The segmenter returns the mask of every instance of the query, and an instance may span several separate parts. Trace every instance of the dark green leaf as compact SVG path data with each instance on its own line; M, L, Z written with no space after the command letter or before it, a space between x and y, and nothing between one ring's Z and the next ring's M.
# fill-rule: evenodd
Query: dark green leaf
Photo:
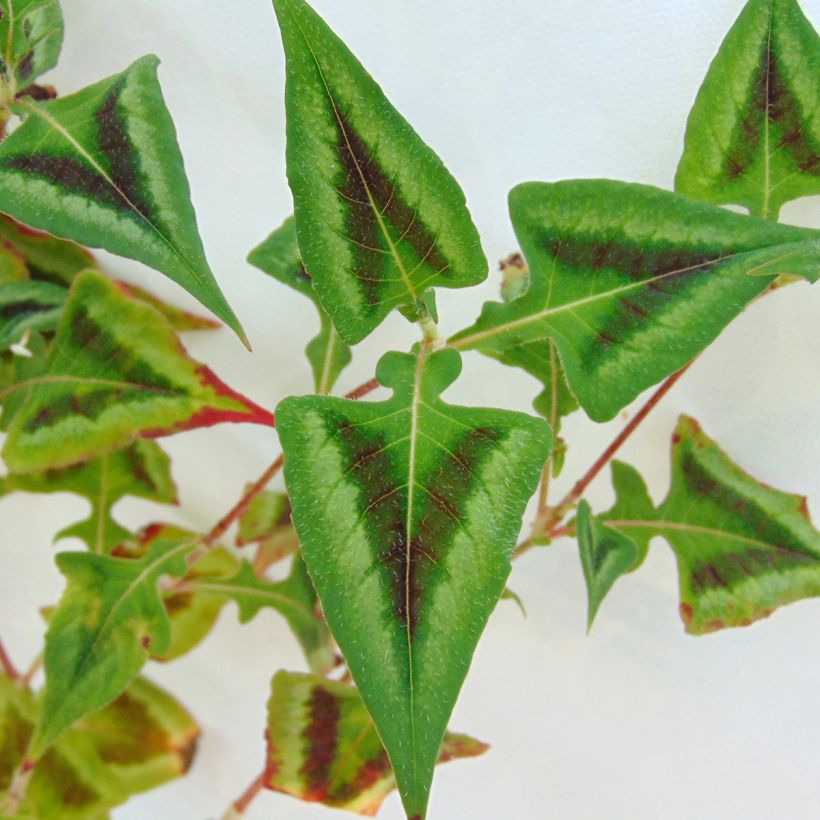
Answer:
M26 331L53 331L56 327L67 292L64 288L47 282L29 281L0 284L0 351L5 350L20 341Z
M285 453L285 477L293 508L293 518L302 541L302 553L331 627L392 761L408 816L424 816L440 743L479 636L504 588L524 508L535 489L551 443L548 424L520 413L446 405L439 396L460 375L461 359L454 350L423 351L414 355L387 353L376 370L379 383L394 390L392 398L376 404L313 396L287 399L277 408L277 424Z
M116 285L91 271L76 278L43 372L0 392L0 403L13 394L22 394L26 400L13 418L2 455L13 472L30 472L67 466L120 448L141 437L154 437L228 421L273 424L272 415L228 388L206 367L189 358L167 321L154 309L125 294Z
M397 786L389 759L371 718L356 689L349 685L320 677L279 671L274 678L268 709L268 756L265 785L269 788L305 800L367 816L375 816L385 798ZM438 756L439 764L453 759L479 756L488 750L488 746L467 736L447 733Z
M396 307L418 305L428 287L466 287L485 280L488 270L476 230L465 206L464 194L441 162L388 101L382 91L350 51L304 0L274 0L287 59L286 111L288 175L294 199L299 248L320 299L343 339L352 345L365 337Z
M316 393L329 393L344 368L350 363L352 356L349 346L342 340L320 302L311 279L302 262L297 243L294 218L290 217L248 256L248 261L264 272L308 297L317 308L321 324L319 335L308 344L306 351L313 373Z
M488 303L475 325L453 337L452 347L477 350L497 358L517 357L519 349L554 340L571 388L590 417L599 422L610 419L641 392L684 366L707 346L741 310L783 272L815 278L820 272L820 233L735 214L650 187L608 181L586 180L553 184L528 183L515 188L509 197L512 218L533 277L526 295L508 304Z
M687 196L711 203L744 205L755 215L776 219L783 204L794 198L820 193L820 39L795 0L750 0L725 40L711 66L690 116L686 134L686 147L676 176L676 190Z
M179 542L157 542L143 559L124 559L84 553L63 553L57 556L58 567L67 579L67 587L50 620L44 657L46 682L42 703L42 713L28 751L30 760L38 760L58 737L80 719L111 702L134 680L152 653L162 655L170 647L171 625L158 589L162 576L181 577L187 569L186 555L196 546L194 541Z
M63 20L58 0L0 0L0 42L2 46L0 60L5 81L11 84L11 88L5 92L9 98L35 81L35 79L56 65L61 48L63 36Z
M158 58L147 55L122 72L72 95L44 103L18 101L12 108L26 119L0 145L0 210L25 223L59 236L141 261L175 280L245 339L241 326L224 298L208 266L196 224L196 219L172 120L164 102L156 74Z
M132 445L96 460L71 467L21 475L13 474L0 479L0 496L15 491L34 493L71 492L86 498L91 504L91 514L87 519L60 532L54 539L73 537L81 538L92 551L101 554L109 554L123 541L133 536L112 518L112 507L126 495L168 504L176 503L176 489L170 471L170 459L155 442L138 441Z

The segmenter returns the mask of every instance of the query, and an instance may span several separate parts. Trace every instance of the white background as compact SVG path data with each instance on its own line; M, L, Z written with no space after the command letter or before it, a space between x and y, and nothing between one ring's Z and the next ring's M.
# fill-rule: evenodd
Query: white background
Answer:
M603 606L591 638L585 634L585 593L575 544L566 540L517 562L510 583L528 607L527 619L510 602L500 605L483 638L451 725L493 745L484 758L439 769L431 802L432 818L607 820L811 820L820 812L820 602L800 602L753 627L698 639L685 636L677 612L677 574L669 547L657 539L643 569L620 582ZM505 210L506 191L520 180L607 176L670 187L681 148L685 118L710 60L743 4L740 0L402 0L316 0L315 5L367 65L393 101L460 179L492 263L516 248ZM179 131L205 244L217 277L247 328L256 352L251 357L228 332L189 337L189 349L237 388L271 409L282 397L312 388L302 350L318 325L309 303L247 266L244 255L291 210L284 172L283 60L274 18L268 0L64 0L67 35L61 67L50 78L64 94L119 70L147 51L162 57L160 76ZM736 460L764 482L809 496L812 509L820 512L820 376L818 370L820 290L801 283L754 305L726 331L622 451L621 457L640 467L659 501L668 485L668 441L679 412L693 414ZM113 814L119 820L197 820L218 817L261 769L265 704L270 677L278 668L303 669L303 660L280 618L269 611L241 629L230 605L208 643L183 660L148 673L184 698L205 729L191 777L138 799ZM74 497L12 497L0 502L3 573L0 588L1 636L22 666L38 651L43 628L36 609L57 599L62 583L52 564L51 535L83 514L87 505ZM168 439L184 507L178 512L126 500L116 512L130 526L162 516L205 529L234 502L246 480L259 474L279 451L274 432L224 426ZM471 353L450 399L527 410L539 389L533 379ZM361 346L339 386L340 393L370 378L381 350L407 349L417 330L395 315ZM624 422L594 426L578 413L564 427L572 445L559 493L587 467ZM441 292L439 306L447 334L471 322L483 300L496 297L499 276L493 272L485 286L469 292ZM250 818L322 818L330 811L265 792L249 812ZM179 289L135 264L104 257L110 270L146 284L180 304L192 304ZM820 228L817 199L787 205L784 220ZM606 474L588 496L599 511L612 502ZM384 818L403 817L395 794L382 809ZM807 14L820 25L820 0L802 0Z

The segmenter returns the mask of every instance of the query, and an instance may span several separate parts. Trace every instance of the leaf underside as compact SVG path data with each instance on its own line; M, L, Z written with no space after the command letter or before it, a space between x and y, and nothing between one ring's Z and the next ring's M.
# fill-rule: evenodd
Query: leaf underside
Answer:
M797 197L820 194L820 39L795 0L750 0L726 38L712 64L692 110L686 133L686 146L676 176L676 190L689 197L717 204L740 204L756 215L776 219L783 204Z
M31 472L68 466L118 449L142 437L155 437L224 422L274 423L271 414L228 388L209 369L189 358L168 322L155 309L130 296L95 272L88 272L76 277L43 371L0 392L0 400L25 397L12 419L2 454L11 472Z
M456 288L477 284L486 278L488 267L460 188L441 162L383 95L382 91L350 51L304 0L274 0L286 56L287 167L294 200L299 249L320 299L343 339L351 345L363 339L396 307L424 312L425 290L434 286Z
M173 124L156 77L158 58L146 55L126 70L69 96L47 102L17 101L12 109L26 119L0 144L0 210L31 226L71 240L143 262L180 284L243 338L243 331L221 292L206 261Z
M388 354L378 363L377 379L395 392L391 400L367 403L322 397L287 398L277 409L277 424L285 453L285 478L293 507L293 519L302 542L302 555L322 601L327 621L346 659L392 761L408 816L424 817L433 769L449 717L483 627L504 588L525 504L534 491L551 443L548 425L541 420L505 411L457 407L443 403L439 394L457 378L461 364L457 351L444 350L433 353Z
M390 761L370 716L355 688L349 685L312 675L279 672L273 679L272 692L268 707L268 751L266 787L298 798L366 816L375 816L385 798L397 786ZM482 755L488 749L486 745L467 736L447 732L437 762Z
M509 197L512 220L531 270L531 285L525 295L508 304L486 303L478 322L451 339L452 347L478 351L536 370L518 360L525 349L551 339L555 343L571 389L588 415L596 421L607 421L643 391L690 362L757 296L782 272L816 278L820 270L820 232L774 224L683 199L677 195L646 186L600 180L584 180L555 183L526 183L515 188ZM547 373L537 374L546 382Z

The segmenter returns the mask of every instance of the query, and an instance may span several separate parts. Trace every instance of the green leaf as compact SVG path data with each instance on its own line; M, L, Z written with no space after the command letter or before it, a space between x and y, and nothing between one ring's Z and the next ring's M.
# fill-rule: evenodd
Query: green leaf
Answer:
M42 713L26 756L33 761L38 760L58 737L80 719L111 702L134 680L151 654L163 654L169 647L171 636L170 622L157 587L162 576L181 577L187 569L186 555L195 547L195 541L157 542L143 559L124 559L85 553L63 553L57 556L57 565L67 579L67 587L51 618L47 633L44 658L46 682L42 703Z
M609 511L598 516L601 521L605 523L616 521L633 520L652 520L655 516L655 506L650 497L645 483L639 472L634 467L614 459L611 463L612 484L616 494L616 502ZM630 536L637 550L637 557L633 569L641 565L646 557L652 535L651 531L631 530Z
M258 577L249 563L243 562L236 576L222 580L198 579L187 584L194 592L214 594L233 600L238 604L240 623L249 623L264 607L272 608L284 616L305 653L312 671L324 675L334 666L335 660L331 636L326 624L318 609L318 601L315 590L301 559L298 554L294 559L290 575L286 580L274 583Z
M286 55L287 167L293 196L299 248L320 299L343 339L351 345L366 337L395 307L418 305L428 287L468 287L484 280L489 270L460 188L435 154L400 115L352 53L303 0L274 0Z
M256 556L253 563L256 572L261 575L267 568L298 551L300 547L299 539L292 522L290 502L286 493L264 491L257 495L240 520L236 542L237 546L242 547L253 543L257 544Z
M0 239L0 286L12 283L17 283L25 281L30 278L25 259L10 242Z
M524 508L535 488L552 442L548 425L541 420L513 412L451 406L442 401L439 394L456 380L461 368L460 356L454 350L412 354L387 353L378 364L377 379L395 395L378 404L315 396L285 399L277 409L277 424L285 454L285 477L306 564L321 599L327 619L390 756L408 816L424 817L438 748L482 629L503 591Z
M64 288L46 282L30 281L24 281L4 284L0 284L0 351L5 350L20 341L26 331L53 331L56 327L67 292Z
M633 540L614 528L608 527L592 515L591 509L587 501L582 501L579 506L576 524L580 554L588 595L588 612L587 625L589 630L592 626L600 605L618 578L633 569L638 559L638 550Z
M671 193L645 186L597 180L526 184L510 192L511 217L532 273L532 283L526 295L508 304L486 303L478 322L450 340L456 349L474 349L497 358L517 355L517 349L553 339L572 390L587 414L596 421L607 421L643 391L685 365L714 340L726 325L780 273L797 273L815 278L820 270L819 233L734 214L717 207L691 202Z
M108 810L126 801L131 795L154 788L182 775L187 771L195 751L199 728L188 712L168 693L143 678L139 678L114 702L84 719L63 735L38 763L17 816L23 818L66 818L73 820L107 817ZM39 704L31 692L19 689L7 678L0 676L0 795L8 787L13 771L21 763L39 713Z
M820 533L811 525L805 498L769 488L740 469L701 429L695 420L683 415L673 436L671 489L663 503L654 511L646 509L646 502L633 496L631 509L623 502L617 519L611 511L603 517L608 525L637 540L661 534L675 552L679 570L681 595L680 612L689 634L702 634L729 627L745 626L772 613L776 608L801 599L820 596Z
M389 759L370 716L355 688L349 685L315 676L280 671L274 676L268 710L268 756L265 785L270 789L309 801L367 816L375 816L385 798L397 786ZM438 762L481 755L490 747L467 736L447 733L438 756Z
M56 65L61 48L63 36L63 19L58 0L0 0L0 65L6 82L11 81L13 90L21 91L38 77Z
M331 391L340 374L353 358L350 347L342 340L320 302L312 281L303 264L297 243L295 221L291 216L248 256L249 263L276 279L308 297L317 308L321 324L319 333L307 346L306 353L313 371L315 391L324 395Z
M125 294L115 285L92 271L79 276L72 287L43 374L17 383L0 393L0 403L13 393L27 391L25 402L13 418L2 454L11 472L27 472L63 467L116 450L142 437L154 437L224 422L246 422L273 425L272 415L228 388L206 367L189 358L167 321L154 309Z
M740 204L758 216L776 219L782 205L792 199L820 193L820 39L795 0L750 0L727 36L711 66L690 115L686 135L686 147L676 176L676 190L689 197L718 204Z
M140 261L160 271L186 289L245 340L241 326L223 296L209 268L199 235L175 130L157 79L158 58L149 55L133 63L128 69L69 96L44 103L17 101L12 109L26 118L0 145L0 210L23 222L56 235Z
M220 329L221 324L210 319L178 308L164 301L148 291L133 284L117 280L116 284L122 290L159 311L168 321L173 329L178 332Z
M0 214L0 236L5 246L21 257L33 279L69 286L79 272L96 267L94 257L86 250L75 243L57 238L47 233L35 230L8 217Z
M66 468L28 474L12 474L0 480L0 496L15 491L34 493L71 492L89 500L92 512L88 518L58 533L55 539L74 537L82 539L91 551L101 554L109 554L123 541L133 536L112 518L112 509L123 497L130 496L167 504L177 504L176 488L171 475L169 458L155 442L138 441L128 447L90 462Z

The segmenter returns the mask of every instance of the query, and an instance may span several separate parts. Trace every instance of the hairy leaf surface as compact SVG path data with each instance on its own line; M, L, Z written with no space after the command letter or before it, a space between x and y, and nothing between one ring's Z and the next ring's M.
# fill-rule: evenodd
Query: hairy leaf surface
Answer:
M320 332L307 346L306 353L313 372L316 393L325 394L330 392L339 376L352 359L350 347L342 340L321 303L302 261L297 242L295 220L291 216L249 255L248 260L254 266L309 298L317 308L320 320Z
M36 493L70 492L87 498L91 505L91 514L87 519L59 532L54 539L73 537L81 538L92 552L109 555L119 543L132 537L130 532L115 521L111 512L115 504L127 495L166 504L176 503L177 495L170 469L170 459L155 442L139 441L123 449L89 462L71 467L26 474L12 474L0 479L0 496L17 491Z
M20 340L26 331L51 331L56 328L67 293L65 288L50 283L34 281L19 281L0 285L0 351L6 350Z
M13 88L18 92L34 82L36 78L56 65L61 48L63 36L63 18L58 0L0 0L0 70L6 82L12 81Z
M210 271L199 235L176 134L157 79L158 58L146 55L126 70L72 95L47 102L18 101L12 108L26 119L0 145L0 210L23 222L59 236L134 259L155 268L181 285L244 339L243 331Z
M18 382L0 393L0 403L13 393L25 395L25 401L13 418L2 454L10 470L20 472L59 468L116 450L141 437L155 437L223 422L247 422L273 425L272 415L228 388L209 369L189 358L168 322L154 309L138 301L96 273L88 272L74 280L43 374Z
M122 695L106 707L85 718L63 735L38 763L17 816L34 820L56 817L77 820L108 817L107 811L126 801L131 795L156 787L186 773L194 754L200 729L192 717L170 694L143 678L138 678ZM40 711L39 703L31 692L19 689L7 678L0 676L0 794L7 788L13 772L22 761Z
M274 0L287 60L286 108L288 177L294 198L296 226L301 254L320 299L343 339L352 345L367 336L394 307L419 309L427 287L465 287L483 281L489 270L460 188L440 161L384 96L383 92L350 51L304 0Z
M143 559L124 559L85 553L63 553L57 556L57 565L67 580L67 587L49 622L44 658L46 681L42 702L42 713L27 753L30 759L37 760L61 734L80 719L111 702L135 679L151 654L162 654L168 649L171 638L171 625L158 589L158 583L163 576L181 577L187 569L186 555L195 547L195 542L156 542Z
M525 504L534 490L552 441L547 423L518 413L446 405L439 396L461 372L460 356L454 350L424 351L414 354L387 353L376 370L379 383L395 391L391 399L376 403L321 397L288 398L277 408L277 423L285 453L285 477L293 508L293 518L302 541L302 555L319 594L328 621L391 758L408 815L423 817L439 746L478 639L504 587Z
M375 816L385 798L397 786L389 759L371 718L354 686L310 675L279 671L273 680L272 693L268 706L268 753L266 787L307 801L315 802L367 816ZM488 746L467 736L447 733L438 757L439 763L458 758L474 757L484 753Z
M750 0L727 36L711 66L688 120L685 149L676 178L676 190L689 197L718 204L740 204L759 216L776 219L783 204L794 198L820 193L820 39L795 0Z
M820 233L730 213L717 207L691 202L669 192L645 186L597 180L550 183L529 183L515 187L510 196L511 217L531 270L531 286L524 296L508 304L487 303L476 323L450 340L453 347L476 350L520 365L521 350L553 339L571 388L588 415L598 422L610 419L641 392L685 365L715 339L727 324L780 273L791 273L816 278L820 270ZM546 369L538 376L546 381Z
M673 437L671 489L663 503L653 511L642 480L634 470L621 465L617 505L600 519L631 538L642 551L652 535L662 535L676 554L680 578L681 614L688 633L702 634L725 628L745 626L772 613L776 608L804 598L820 596L820 533L811 525L805 498L776 490L760 483L734 464L715 442L708 438L694 419L682 417Z
M196 579L188 585L196 592L220 596L237 602L241 624L249 622L264 608L272 608L284 616L306 655L311 669L318 674L326 674L334 665L333 643L327 626L319 610L317 594L301 559L297 554L289 576L285 581L273 582L257 577L250 563L243 562L235 576L223 579Z

